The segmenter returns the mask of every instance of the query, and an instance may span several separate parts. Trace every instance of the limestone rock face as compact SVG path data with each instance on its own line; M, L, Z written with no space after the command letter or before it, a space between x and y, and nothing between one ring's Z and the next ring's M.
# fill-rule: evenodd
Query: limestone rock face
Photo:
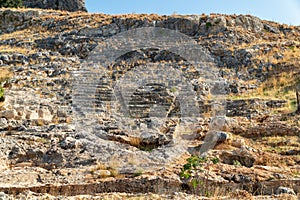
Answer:
M260 32L264 27L260 19L256 17L251 16L239 15L235 20L235 24L236 26L240 26L251 31L256 32Z
M36 8L48 9L61 10L65 10L74 12L75 11L87 11L85 7L85 3L84 0L24 0L23 3L25 7Z
M14 32L14 31L23 29L29 27L33 22L33 18L38 16L39 15L38 11L31 11L31 10L23 12L19 11L5 10L1 10L0 13L0 35L3 31L5 33L10 32Z
M91 14L41 9L6 9L0 9L0 84L4 89L5 101L0 103L0 199L31 199L54 198L72 199L76 195L90 195L77 197L90 199L92 195L110 192L130 193L148 195L147 199L162 199L149 194L154 193L169 195L165 199L203 199L199 196L192 198L180 195L180 191L202 195L201 191L212 195L225 193L227 199L254 199L250 195L283 195L290 199L299 199L293 194L300 194L300 179L296 176L299 169L300 116L282 112L290 103L276 93L269 93L269 87L282 86L281 82L288 83L296 82L300 74L299 49L300 27L293 27L263 20L250 16L223 15L219 14L209 15L170 16L146 15L122 15ZM75 0L53 0L52 7L50 0L24 0L33 6L56 9L74 9ZM204 71L186 59L203 49L205 57L212 57L213 63L209 59L202 62ZM189 178L181 177L180 172L187 164L196 165L196 170L188 174ZM208 158L193 162L191 155L202 155L202 149ZM259 86L270 78L265 91ZM220 76L214 84L207 78ZM183 55L176 53L179 49L184 51ZM195 60L202 60L202 52ZM117 199L134 198L129 195ZM290 82L286 82L290 77L296 77ZM188 35L179 38L179 33ZM216 72L211 64L216 64ZM116 199L112 195L106 199ZM167 33L161 28L170 29ZM187 49L200 45L194 49Z

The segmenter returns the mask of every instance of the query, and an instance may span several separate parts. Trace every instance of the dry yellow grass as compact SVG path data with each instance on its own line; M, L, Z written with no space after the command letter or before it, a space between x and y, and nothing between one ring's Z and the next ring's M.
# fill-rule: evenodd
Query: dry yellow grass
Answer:
M150 21L160 20L166 18L166 16L160 16L156 14L128 14L114 15L110 15L99 13L94 14L83 12L72 12L53 10L32 9L20 8L16 9L12 8L1 8L1 10L27 11L31 10L35 10L40 13L39 20L44 22L49 19L54 20L53 24L54 23L58 25L60 21L68 20L68 24L64 26L60 26L61 29L64 29L64 31L85 28L87 25L92 28L96 28L100 26L104 26L112 23L113 18L125 19L129 19L144 20L146 19ZM33 26L26 29L7 34L0 35L0 40L11 38L28 38L26 37L31 36L38 37L33 39L39 39L40 35L47 36L45 35L51 36L54 32L58 31L49 29L45 26L46 27L38 26ZM33 33L40 33L37 35L31 34Z
M299 82L300 78L298 74L297 76L293 71L289 71L285 72L285 71L277 75L272 76L268 79L262 83L255 83L255 79L254 81L249 81L246 83L251 84L258 84L259 86L258 88L252 91L250 91L246 93L235 95L229 95L228 98L233 100L238 99L248 99L255 98L262 99L266 99L272 100L270 99L286 100L287 102L286 106L282 108L278 108L274 109L274 112L290 112L295 110L295 104L296 100L295 87Z
M295 60L299 61L300 59L299 57L300 53L300 48L295 47L297 46L291 45L293 46L289 46L288 48L289 49L285 51L284 54L284 60L282 60L286 62L297 61ZM299 47L299 44L298 45Z
M1 45L0 53L19 53L25 55L27 55L32 54L37 52L36 50L30 49L19 47L14 47L7 45Z
M300 146L299 139L297 136L283 136L285 137L279 136L275 136L271 137L262 137L264 138L260 139L260 143L262 146L263 151L280 153L285 152L292 149L296 150L296 149L300 150Z
M140 138L138 137L130 137L130 139L128 143L132 146L137 147L137 148L141 147L141 142L142 142Z
M1 83L10 79L13 75L13 74L9 69L8 67L0 67L0 83Z

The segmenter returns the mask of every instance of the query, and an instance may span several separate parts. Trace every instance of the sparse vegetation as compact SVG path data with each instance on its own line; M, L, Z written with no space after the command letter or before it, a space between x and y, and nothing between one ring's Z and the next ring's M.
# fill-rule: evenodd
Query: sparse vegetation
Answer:
M143 174L143 170L142 169L138 169L133 175L135 177L141 176Z
M208 22L207 21L206 26L207 29L212 26L212 23L210 22Z
M96 166L91 169L90 172L94 177L99 178L116 177L119 175L118 170L113 166L112 165L108 166L106 164L98 162Z
M198 171L202 172L203 163L207 162L207 158L204 157L192 156L191 157L187 159L187 162L183 167L180 174L180 177L187 179L191 177L193 171Z
M81 168L67 169L78 176L86 176L92 184L99 179L110 177L106 181L115 181L125 176L129 182L131 178L143 175L141 179L147 178L153 175L157 177L162 176L167 178L174 173L178 174L178 165L182 166L180 176L185 186L197 195L214 196L219 188L213 188L213 180L230 178L233 173L246 175L257 180L267 181L277 179L273 174L281 174L285 177L299 177L298 166L300 156L286 153L292 151L297 153L299 149L299 136L297 130L300 124L299 117L290 114L295 114L299 100L299 93L295 92L295 85L299 84L299 58L298 29L293 30L293 36L288 36L282 33L275 34L270 31L254 33L241 27L234 26L229 29L231 33L209 33L222 24L217 21L207 21L208 15L200 21L202 25L206 26L208 34L199 34L200 39L197 40L198 33L192 36L197 42L213 52L217 57L221 55L221 63L228 64L228 68L224 69L224 76L232 74L236 67L236 74L249 76L244 79L234 78L227 80L236 80L237 93L229 97L234 100L260 98L266 102L270 100L287 100L283 107L275 108L263 107L260 111L260 101L255 109L250 107L257 102L252 103L246 102L251 110L250 117L241 116L235 117L232 121L237 123L232 137L229 142L219 144L208 155L220 156L224 162L220 163L218 158L206 158L195 156L190 157L185 163L182 159L186 154L178 158L178 162L173 163L156 171L147 168L140 169L148 160L134 155L139 154L152 156L165 147L161 146L150 153L141 151L152 151L156 146L147 143L135 134L121 135L104 142L113 143L112 148L122 142L122 152L101 157L97 157L103 162L92 166L96 157L91 152L91 157L87 152L88 148L79 146L74 149L69 149L69 153L64 154L65 150L60 149L67 162L76 162L75 166ZM168 24L167 16L133 15L107 16L103 14L69 13L62 11L43 10L38 23L24 29L0 35L0 41L4 41L0 49L0 54L8 55L9 59L3 59L3 67L0 67L0 80L3 84L0 88L0 99L11 85L14 90L8 94L15 95L15 90L29 92L34 91L37 97L48 100L52 108L52 102L61 101L57 93L69 94L67 83L69 79L62 79L63 75L48 78L48 75L61 69L65 71L73 70L76 60L73 55L56 53L65 47L70 47L88 44L89 41L79 41L73 44L72 39L77 40L77 32L72 30L80 30L80 38L89 29L100 29L100 27L107 26L105 31L110 31L110 26L127 21L129 30L132 24L136 24L140 27L143 19L147 23L163 21ZM212 119L212 115L208 107L204 107L203 115L204 121L199 122L199 127L195 133L193 127L185 127L178 131L183 138L191 138L187 144L191 149L201 144L210 122L205 119ZM235 157L227 165L220 152L239 153L238 149L250 151L252 147L255 160L254 168L240 167L245 164L243 158ZM283 130L279 137L272 134L257 132L253 129L273 123L274 130L280 122L285 126L279 130L295 128L296 134L286 131L286 136ZM234 53L239 50L251 55L248 66L224 63L232 56L236 60ZM56 40L56 35L60 35L59 45L45 49L38 46L36 41L46 39ZM56 142L50 138L46 137L27 144L35 148L37 143L41 144L41 151L46 146L52 147ZM72 117L59 117L54 107L53 111L54 115L51 125L72 123ZM11 109L24 106L26 111L32 109L28 105L12 104L9 97L2 108L0 103L0 110ZM45 127L30 127L33 123L23 127L44 130L50 122L34 119L34 125ZM22 54L28 58L28 63L14 62L14 54ZM62 165L63 178L59 173L55 173L59 180L73 181L73 174L66 176ZM205 101L205 106L216 100L214 96L207 94ZM99 115L99 122L110 124L111 119ZM248 194L239 191L236 198L248 198L251 192ZM27 139L27 134L23 134L15 140L21 146L23 138ZM7 65L11 65L16 77L13 81L9 81L12 75ZM177 93L179 89L174 87L168 90L172 93ZM35 59L33 55L40 51L42 56ZM255 75L262 75L253 79L251 72L253 68ZM15 135L9 134L4 137L16 139ZM230 16L226 16L228 22L235 19ZM229 199L227 190L222 195ZM21 110L16 117L23 118ZM50 66L41 67L46 61ZM199 79L199 85L206 82ZM59 68L51 70L52 65ZM191 76L197 72L190 71ZM61 88L60 79L64 82ZM108 130L112 133L119 130ZM66 68L65 61L70 65ZM78 158L76 152L81 152ZM33 168L39 163L33 163ZM272 165L272 171L267 170ZM10 170L14 170L14 163ZM122 74L127 72L121 69ZM23 151L28 152L25 146ZM5 42L12 41L10 45ZM255 86L248 88L249 84ZM89 40L94 40L92 35ZM260 117L264 120L257 121ZM28 135L39 133L32 132ZM226 67L220 66L222 70ZM112 68L109 72L116 70ZM47 136L48 132L42 135ZM176 136L176 140L181 138ZM264 169L262 174L260 169ZM133 151L133 154L127 152Z
M2 83L3 83L7 81L12 77L12 73L8 70L10 69L5 68L1 68L0 71L1 69L0 74L0 102L3 102L5 99L5 90L2 85Z
M0 84L4 82L9 80L12 76L12 74L8 68L6 67L1 67L0 70Z
M255 90L247 92L242 94L235 95L231 95L230 94L229 99L235 100L240 99L255 99L253 98L269 100L275 99L286 100L287 102L284 107L278 108L273 109L273 113L288 113L295 112L297 109L297 95L296 97L297 92L295 92L295 88L298 84L299 77L295 76L293 72L282 72L280 75L271 77L258 85L260 86Z
M128 143L129 144L132 146L133 146L143 151L151 152L153 149L158 148L153 144L154 145L149 145L143 144L142 140L138 137L130 137Z
M300 150L299 139L299 137L297 136L274 136L270 137L264 137L258 140L261 145L263 150L267 152L280 153L287 151L291 149Z
M3 102L5 98L4 97L4 91L3 87L0 86L0 102Z
M238 161L238 160L234 160L233 163L233 165L239 167L243 165Z
M300 113L300 94L298 89L296 89L296 113Z
M212 195L212 191L209 190L208 181L209 170L210 166L219 163L219 158L213 157L215 158L208 159L207 157L191 156L191 157L187 159L187 162L183 167L179 175L180 177L186 181L192 187L195 192L201 195L205 195L205 196L209 197Z
M23 1L21 0L0 0L0 7L4 7L7 8L12 7L16 8L24 6L23 5Z

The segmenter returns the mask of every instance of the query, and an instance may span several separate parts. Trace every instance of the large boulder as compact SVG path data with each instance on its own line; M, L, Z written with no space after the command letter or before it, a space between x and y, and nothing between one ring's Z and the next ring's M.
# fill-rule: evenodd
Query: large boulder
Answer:
M264 26L260 19L256 17L249 15L239 15L235 20L235 24L236 26L240 26L247 30L255 32L259 32L263 30L264 28Z
M83 0L24 0L23 3L25 7L32 8L52 9L56 10L60 10L73 11L71 12L78 11L87 11L85 7L85 1Z

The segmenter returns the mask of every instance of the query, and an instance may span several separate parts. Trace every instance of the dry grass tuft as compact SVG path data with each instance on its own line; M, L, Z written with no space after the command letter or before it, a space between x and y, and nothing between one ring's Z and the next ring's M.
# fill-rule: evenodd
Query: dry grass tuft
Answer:
M140 138L138 137L131 137L130 136L129 141L128 143L132 146L139 148L142 146L142 142Z
M251 194L244 190L237 190L237 191L230 193L230 199L234 199L245 200L254 200L253 196Z
M37 52L36 50L24 48L22 47L18 47L7 45L1 45L0 53L6 53L10 54L15 53L19 53L25 55L29 55Z
M13 74L9 69L8 67L0 67L0 83L7 81L12 78Z

